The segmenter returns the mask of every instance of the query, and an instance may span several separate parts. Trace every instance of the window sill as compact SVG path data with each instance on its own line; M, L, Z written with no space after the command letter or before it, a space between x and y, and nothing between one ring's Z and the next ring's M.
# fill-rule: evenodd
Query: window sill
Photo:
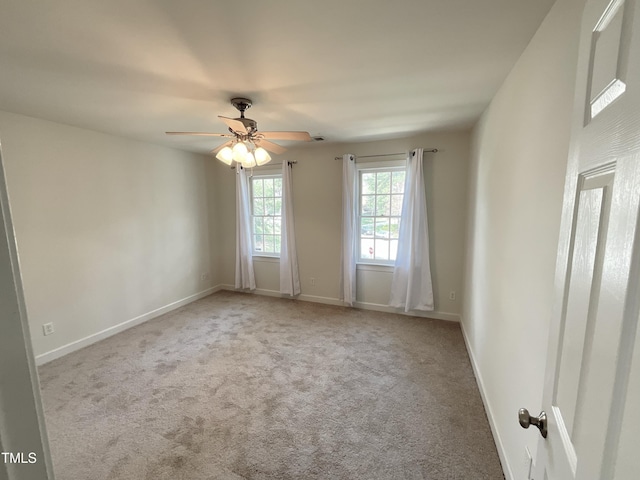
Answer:
M387 273L393 273L394 267L395 266L389 265L370 263L356 263L356 269L360 271L373 271Z
M253 254L252 259L257 262L270 263L279 263L280 261L280 257L264 255L254 255Z

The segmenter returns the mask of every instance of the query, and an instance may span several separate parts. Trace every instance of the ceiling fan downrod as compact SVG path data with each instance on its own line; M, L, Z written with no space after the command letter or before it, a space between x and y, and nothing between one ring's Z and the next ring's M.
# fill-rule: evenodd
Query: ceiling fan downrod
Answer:
M231 103L236 109L240 111L240 118L245 118L244 115L245 110L246 110L252 106L252 101L249 99L240 97L236 97L231 99Z

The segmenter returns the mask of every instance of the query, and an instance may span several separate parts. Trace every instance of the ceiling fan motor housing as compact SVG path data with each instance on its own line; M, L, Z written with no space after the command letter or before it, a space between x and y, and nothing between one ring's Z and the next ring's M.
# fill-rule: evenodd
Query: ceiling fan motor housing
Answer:
M251 99L241 97L231 98L231 103L241 114L240 118L235 119L242 122L249 133L251 133L257 130L257 123L255 120L244 117L244 112L253 105Z
M241 117L242 118L237 118L235 119L243 123L248 132L251 133L257 130L257 122L254 120L249 118Z

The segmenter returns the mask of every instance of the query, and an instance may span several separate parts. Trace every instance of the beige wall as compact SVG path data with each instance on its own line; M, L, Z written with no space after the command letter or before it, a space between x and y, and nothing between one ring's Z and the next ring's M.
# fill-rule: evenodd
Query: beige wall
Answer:
M582 0L558 0L473 131L469 196L468 252L463 325L508 478L526 478L524 449L526 445L535 454L538 436L519 427L516 413L521 406L538 413L541 404L548 332L553 293L554 271L569 141Z
M205 291L216 280L209 250L216 245L209 226L205 164L208 160L201 156L0 111L0 134L24 284L24 288L35 355L39 355L97 335L122 323L144 316L173 303ZM43 337L41 324L53 322L56 330L53 335ZM203 282L201 274L208 274L209 278Z
M42 360L49 360L159 314L173 304L208 291L214 286L233 285L235 269L235 172L214 159L0 111L0 139L3 143L9 191L13 211L34 351ZM426 155L425 166L436 311L445 318L457 319L461 311L467 172L470 132L430 133L401 140L338 145L311 145L304 149L292 149L280 158L299 161L294 168L294 204L303 299L339 304L339 277L341 205L341 162L333 159L347 152L363 155L406 151L417 146L438 148L440 153ZM390 268L358 271L358 300L363 307L384 308L388 302L391 272ZM258 288L265 293L276 293L279 288L279 263L271 259L255 259ZM56 333L44 337L41 325L53 321ZM458 292L456 301L448 300L450 290ZM310 277L316 278L316 286L310 284Z
M447 318L455 318L461 312L462 280L467 202L466 191L470 133L464 132L432 133L403 139L352 144L324 145L317 144L287 151L280 159L298 161L293 170L294 210L299 263L303 298L319 301L337 302L339 293L342 164L333 158L348 153L367 155L401 152L417 147L440 149L437 154L425 154L425 169L436 310ZM209 167L211 177L216 178L217 205L223 210L214 222L219 222L219 231L235 231L235 180L233 171L215 160ZM386 306L388 302L391 273L387 271L359 271L357 297L362 306ZM234 283L235 248L232 234L219 243L221 283L230 285ZM278 263L256 259L254 264L258 289L273 291L279 289ZM455 301L448 300L450 290L458 293ZM315 287L309 282L312 277L316 279Z

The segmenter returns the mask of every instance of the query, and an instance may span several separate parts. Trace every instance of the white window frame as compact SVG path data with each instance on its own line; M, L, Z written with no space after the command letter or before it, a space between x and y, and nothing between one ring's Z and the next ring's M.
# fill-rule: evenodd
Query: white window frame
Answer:
M356 207L357 228L354 240L356 243L356 264L363 269L368 269L367 266L379 266L388 268L395 266L395 260L367 259L361 257L361 234L362 188L362 174L368 172L405 171L406 176L406 160L395 160L393 161L383 161L360 163L356 164L357 181L356 184ZM395 218L396 216L390 216L388 218ZM400 217L400 222L403 220Z
M251 215L251 234L252 256L255 257L265 257L276 261L280 258L281 250L281 244L279 252L272 252L256 251L255 237L256 235L254 230L255 224L254 220L256 216L254 213L254 179L263 179L276 178L282 180L282 173L278 170L273 170L269 171L262 171L259 173L255 173L251 175L249 185L250 183ZM281 219L282 215L260 215L258 216L264 218L273 217L278 217ZM282 199L282 196L278 197L272 197ZM282 202L280 212L282 213ZM263 194L262 198L265 198Z

